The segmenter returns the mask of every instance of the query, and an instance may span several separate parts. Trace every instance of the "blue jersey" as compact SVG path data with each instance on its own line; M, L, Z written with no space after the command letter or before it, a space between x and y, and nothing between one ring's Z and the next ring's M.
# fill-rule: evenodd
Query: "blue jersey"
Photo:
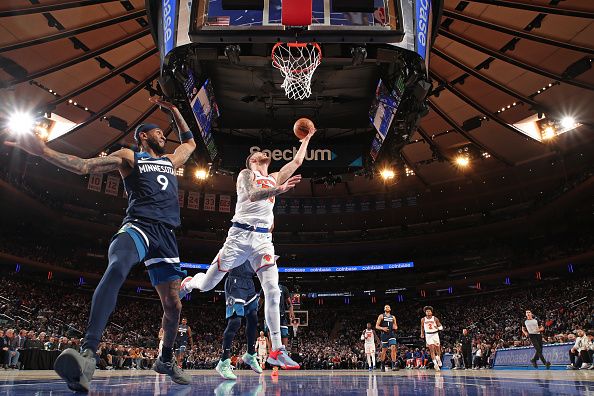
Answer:
M146 152L134 153L134 170L123 181L128 197L128 206L124 223L137 219L164 223L174 228L180 225L180 213L178 197L178 184L173 163L167 157L153 158Z

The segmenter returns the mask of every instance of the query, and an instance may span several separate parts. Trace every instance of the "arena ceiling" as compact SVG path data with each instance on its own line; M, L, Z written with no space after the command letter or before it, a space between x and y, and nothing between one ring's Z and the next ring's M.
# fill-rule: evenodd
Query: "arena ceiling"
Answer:
M467 146L486 156L468 172L492 172L553 155L564 141L591 139L594 120L594 72L591 67L594 49L594 2L579 0L446 0L441 26L430 60L430 74L433 81L433 90L429 97L429 113L421 121L410 142L402 150L402 159L415 173L417 182L426 186L470 177L450 163L458 151ZM94 156L116 144L131 144L131 129L139 122L146 120L162 125L169 125L168 117L149 103L149 96L158 94L159 57L149 30L143 0L7 0L0 3L0 102L4 119L13 111L35 108L50 111L78 125L50 144L57 149L85 157ZM512 125L538 113L544 113L553 118L572 116L583 126L560 137L556 144L544 144L521 133ZM223 106L239 93L218 88ZM224 76L235 73L225 58L217 72ZM336 88L347 94L356 87L339 80ZM336 129L328 128L328 134L353 133L344 125ZM370 104L356 103L366 112Z

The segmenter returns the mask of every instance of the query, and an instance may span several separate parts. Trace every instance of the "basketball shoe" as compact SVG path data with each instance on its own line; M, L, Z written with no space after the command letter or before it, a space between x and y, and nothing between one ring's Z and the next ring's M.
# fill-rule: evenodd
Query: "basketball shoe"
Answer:
M297 370L300 368L299 364L290 358L284 346L281 347L281 348L275 351L270 352L270 356L268 357L267 361L270 365L275 366L281 367L282 369L289 370Z
M69 389L76 392L81 392L88 393L90 384L96 365L95 354L89 348L80 353L73 349L66 349L59 355L54 364L54 369L59 376L66 381Z

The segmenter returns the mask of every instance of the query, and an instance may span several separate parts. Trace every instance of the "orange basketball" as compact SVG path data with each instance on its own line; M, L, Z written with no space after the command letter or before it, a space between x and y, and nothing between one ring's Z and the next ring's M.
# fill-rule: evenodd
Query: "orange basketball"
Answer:
M315 127L312 121L306 118L301 118L296 121L294 125L293 130L298 139L301 140L307 136L310 131L311 130L315 130Z

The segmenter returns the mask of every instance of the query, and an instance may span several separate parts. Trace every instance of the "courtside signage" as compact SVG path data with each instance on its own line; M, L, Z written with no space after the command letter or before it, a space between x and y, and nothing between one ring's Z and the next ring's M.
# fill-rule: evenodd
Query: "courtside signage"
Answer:
M414 268L414 262L405 262L401 263L379 264L370 265L354 266L315 267L278 267L279 272L292 273L310 273L333 272L351 272L364 271L389 270L407 268ZM180 267L185 268L201 269L206 270L211 266L208 264L204 264L188 263L182 262Z

